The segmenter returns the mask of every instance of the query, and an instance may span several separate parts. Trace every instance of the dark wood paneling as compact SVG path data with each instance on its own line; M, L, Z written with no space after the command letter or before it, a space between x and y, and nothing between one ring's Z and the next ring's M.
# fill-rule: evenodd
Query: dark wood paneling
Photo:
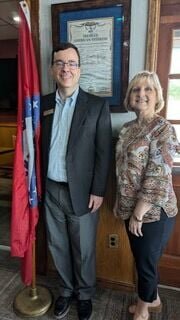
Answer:
M30 7L31 21L31 25L32 35L34 47L36 57L37 65L39 72L40 75L40 40L39 23L39 0L31 0L30 3Z

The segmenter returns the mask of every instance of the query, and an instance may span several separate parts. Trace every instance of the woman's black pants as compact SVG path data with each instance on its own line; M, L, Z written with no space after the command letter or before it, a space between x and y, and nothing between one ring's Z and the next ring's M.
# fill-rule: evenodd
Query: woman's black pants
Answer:
M161 256L169 238L175 221L175 217L168 218L163 209L161 209L161 217L159 221L148 223L143 223L142 228L143 237L138 237L132 234L128 229L129 223L129 219L125 221L126 229L128 235L131 248L135 260L138 277L138 295L140 299L146 302L151 302L157 298L157 294L158 276L158 263Z

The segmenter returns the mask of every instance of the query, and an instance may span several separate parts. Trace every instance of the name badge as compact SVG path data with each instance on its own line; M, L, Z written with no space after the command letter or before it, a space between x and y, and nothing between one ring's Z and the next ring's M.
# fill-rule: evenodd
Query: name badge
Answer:
M43 113L43 116L46 116L54 113L54 108L51 109L47 110L46 109Z

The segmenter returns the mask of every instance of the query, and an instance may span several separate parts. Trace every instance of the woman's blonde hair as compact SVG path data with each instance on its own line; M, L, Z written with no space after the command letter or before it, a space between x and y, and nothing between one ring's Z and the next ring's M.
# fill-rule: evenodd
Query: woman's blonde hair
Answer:
M157 97L157 102L155 108L155 112L158 113L164 106L164 101L163 97L162 88L158 77L156 73L154 72L150 72L146 70L145 70L136 74L130 82L128 87L124 101L124 105L127 110L130 111L135 111L131 108L129 100L131 92L133 87L137 85L137 84L140 80L145 79L151 83L156 91Z

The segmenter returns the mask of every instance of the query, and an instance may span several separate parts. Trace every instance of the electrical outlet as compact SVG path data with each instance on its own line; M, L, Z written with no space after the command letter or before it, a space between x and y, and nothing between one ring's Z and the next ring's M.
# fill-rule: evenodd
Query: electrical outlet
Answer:
M109 248L118 248L119 242L119 238L118 234L109 234L108 239L108 244Z

